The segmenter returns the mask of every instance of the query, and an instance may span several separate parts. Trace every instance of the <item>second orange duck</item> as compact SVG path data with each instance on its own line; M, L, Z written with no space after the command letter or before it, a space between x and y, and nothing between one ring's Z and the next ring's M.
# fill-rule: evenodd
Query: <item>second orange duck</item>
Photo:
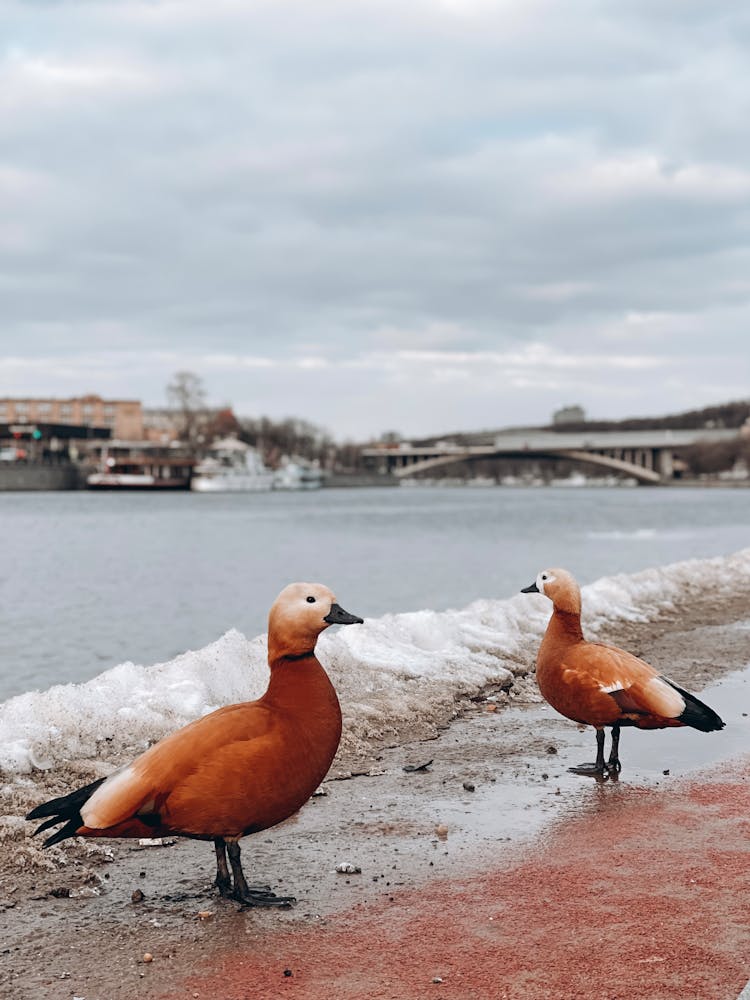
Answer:
M532 585L523 589L522 593L541 593L553 602L553 611L537 657L536 676L542 696L561 714L578 723L592 725L596 730L597 752L595 763L569 768L571 772L598 776L620 772L619 746L620 726L631 726L647 729L687 726L706 732L722 729L725 725L717 713L694 696L661 675L646 662L618 647L585 640L581 627L581 594L576 580L567 570L555 568L541 571ZM604 729L608 725L612 731L611 751L607 762L604 756Z

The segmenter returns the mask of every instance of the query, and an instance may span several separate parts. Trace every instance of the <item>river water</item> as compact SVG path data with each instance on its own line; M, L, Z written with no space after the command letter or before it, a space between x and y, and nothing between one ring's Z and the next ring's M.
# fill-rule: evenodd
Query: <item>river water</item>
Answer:
M460 608L478 598L506 598L531 582L541 567L562 564L583 582L691 558L730 554L750 544L750 492L738 489L464 488L320 490L315 492L226 495L61 492L0 495L0 519L3 540L0 567L0 698L57 683L86 680L119 662L156 663L210 643L234 627L249 637L264 631L268 608L279 590L290 580L318 580L332 587L345 608L366 617L423 609Z

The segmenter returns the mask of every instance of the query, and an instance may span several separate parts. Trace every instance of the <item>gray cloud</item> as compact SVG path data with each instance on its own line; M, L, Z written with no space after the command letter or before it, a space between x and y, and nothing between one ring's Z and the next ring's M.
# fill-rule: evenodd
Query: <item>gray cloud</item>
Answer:
M396 424L408 433L544 419L561 403L579 400L597 417L659 412L747 394L750 185L748 14L743 3L580 1L564 5L545 0L423 0L410 6L393 2L143 3L9 4L8 42L0 58L0 276L3 381L10 393L101 391L160 403L171 371L190 366L204 377L210 396L247 412L293 413L323 422L340 436L365 434Z

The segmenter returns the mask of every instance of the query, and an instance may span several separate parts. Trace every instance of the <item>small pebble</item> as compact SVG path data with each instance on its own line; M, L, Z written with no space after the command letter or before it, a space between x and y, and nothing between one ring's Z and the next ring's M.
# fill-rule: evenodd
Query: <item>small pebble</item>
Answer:
M497 710L497 705L495 704L486 704L485 708L487 712L496 712Z
M475 786L471 781L466 781L462 783L465 791L471 792L475 792Z
M212 919L214 915L214 911L209 911L203 910L205 911L198 911L197 915L199 920L203 921L207 921Z
M147 952L143 955L142 961L145 963L151 963L153 960L153 956L151 953Z
M291 969L286 968L283 973L285 977L292 977L293 973Z
M443 982L443 981L442 977L436 976L432 978L432 983L435 984L439 984Z
M546 753L552 755L554 755L558 753L558 751L556 747L552 745L551 745L546 748Z
M141 889L135 889L131 895L131 901L134 903L140 903L145 899L145 895Z
M336 865L335 870L337 873L350 874L357 874L361 873L361 867L349 862L341 862Z
M662 773L666 776L670 775L670 769L664 769Z
M449 832L448 827L444 824L438 824L435 828L435 832L439 840L446 840Z
M99 888L90 886L84 886L80 888L70 890L69 895L74 898L91 898L99 896L100 892Z

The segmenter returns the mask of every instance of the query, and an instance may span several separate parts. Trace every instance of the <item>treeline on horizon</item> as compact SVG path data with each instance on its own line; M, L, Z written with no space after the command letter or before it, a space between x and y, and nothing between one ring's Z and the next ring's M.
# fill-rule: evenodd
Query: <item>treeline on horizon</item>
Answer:
M258 450L266 465L276 469L284 457L301 458L311 462L317 462L325 468L357 469L359 462L360 446L352 443L337 444L326 430L304 419L291 417L275 420L265 416L255 417L238 417L229 404L215 409L206 405L206 391L201 377L190 371L176 372L166 389L167 400L173 413L177 416L179 438L199 454L213 441L233 435Z
M237 417L228 406L211 415L202 426L202 432L207 441L229 436L235 436L258 450L267 465L275 469L284 456L293 456L319 463L324 468L358 469L361 446L353 443L337 444L326 430L306 420L292 417L276 420L266 417Z
M734 401L727 403L660 417L630 418L618 421L585 421L580 423L548 426L546 430L577 430L597 431L659 429L690 430L715 427L732 429L741 427L750 417L750 401Z
M704 428L740 428L750 417L750 399L713 405L699 409L655 417L636 417L619 420L589 420L559 424L541 425L532 429L556 432L567 432L663 429L677 430L681 429L692 430ZM419 439L416 444L430 446L438 440L451 440L462 444L479 443L479 439L490 441L499 433L507 428L493 430L485 430L474 432L442 433Z

